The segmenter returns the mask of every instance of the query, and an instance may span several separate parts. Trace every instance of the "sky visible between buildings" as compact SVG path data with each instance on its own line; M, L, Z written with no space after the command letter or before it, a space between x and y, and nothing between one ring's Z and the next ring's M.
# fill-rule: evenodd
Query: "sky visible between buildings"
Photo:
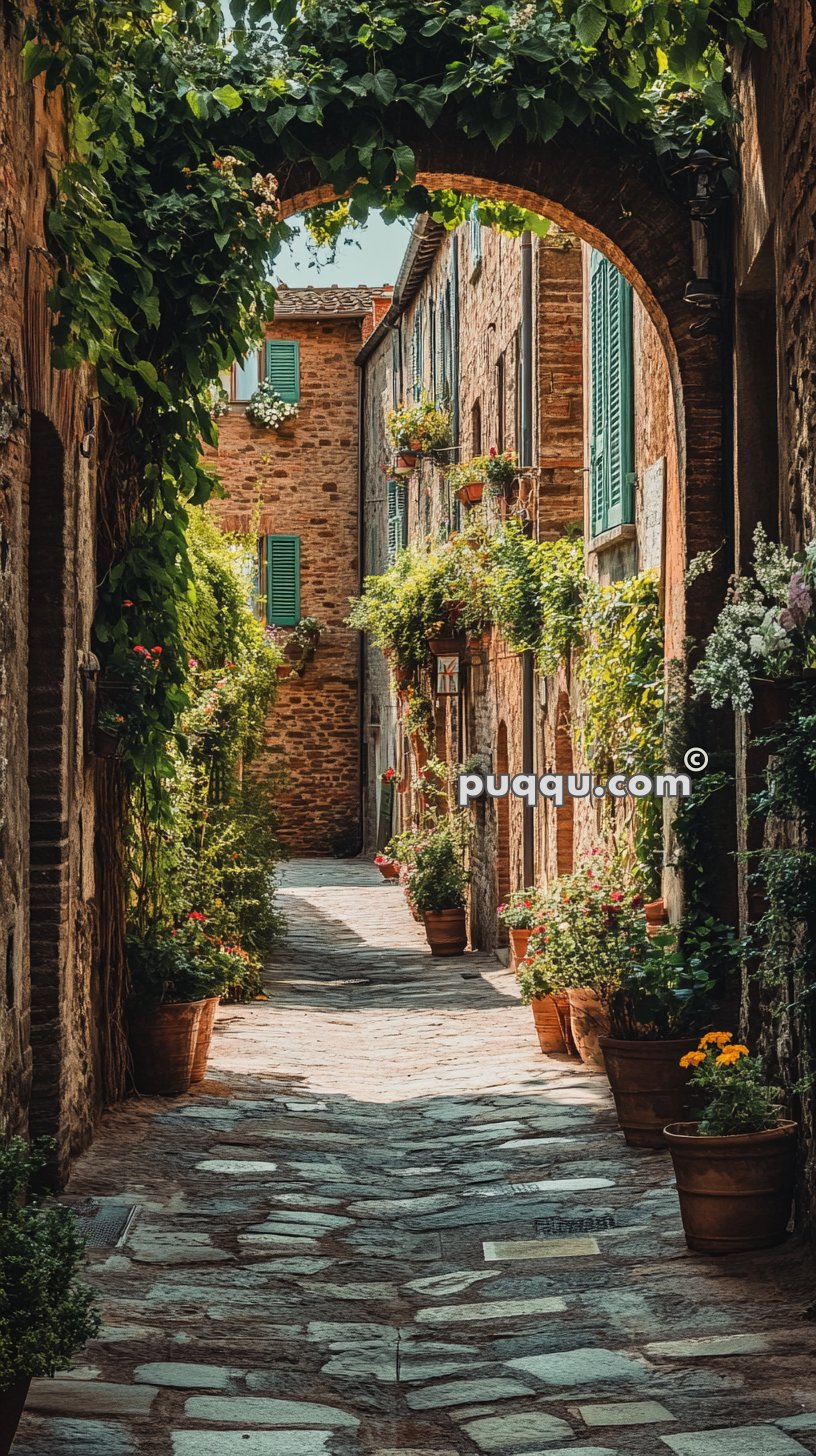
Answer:
M411 233L410 224L398 221L387 225L379 213L373 213L366 224L346 233L337 247L335 261L328 261L330 253L321 251L315 254L314 247L308 245L302 222L296 218L292 221L294 236L281 250L276 267L276 282L291 287L368 285L374 287L395 283Z

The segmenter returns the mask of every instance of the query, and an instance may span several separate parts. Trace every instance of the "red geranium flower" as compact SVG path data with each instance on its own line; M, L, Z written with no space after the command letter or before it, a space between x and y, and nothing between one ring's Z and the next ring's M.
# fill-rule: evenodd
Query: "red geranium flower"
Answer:
M187 916L188 920L198 922L206 923L207 919L206 915L197 911L192 911Z

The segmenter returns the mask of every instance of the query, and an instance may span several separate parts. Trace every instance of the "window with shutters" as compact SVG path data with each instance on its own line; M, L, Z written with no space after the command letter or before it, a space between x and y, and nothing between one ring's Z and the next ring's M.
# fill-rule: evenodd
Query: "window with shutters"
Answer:
M245 359L233 366L231 377L231 401L237 403L247 403L257 389L260 381L260 353L256 350Z
M399 550L404 549L407 544L407 491L396 480L389 480L387 489L388 517L388 548L387 565L393 565Z
M634 455L632 313L632 290L613 263L593 249L590 262L590 336L591 388L590 491L591 535L595 537L616 526L634 522Z
M266 621L269 626L295 626L300 620L300 538L296 536L268 535L263 540L262 565L266 599Z
M470 212L469 223L471 278L479 271L482 261L482 226L479 217L478 203L474 203Z
M283 401L295 404L300 402L300 369L299 346L298 341L282 340L268 340L266 344L265 359L265 377Z
M412 375L413 395L416 402L421 401L423 390L424 354L423 328L421 306L419 305L416 312L413 328L412 347Z

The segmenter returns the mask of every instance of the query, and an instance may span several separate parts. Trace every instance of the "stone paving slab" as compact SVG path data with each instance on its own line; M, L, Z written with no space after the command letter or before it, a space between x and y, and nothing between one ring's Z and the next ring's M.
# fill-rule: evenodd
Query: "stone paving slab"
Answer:
M787 1456L816 1451L813 1377L816 1327L800 1318L816 1292L810 1256L794 1244L752 1256L709 1259L686 1250L668 1157L627 1148L618 1130L606 1082L563 1058L543 1058L511 975L491 956L434 962L400 895L367 862L308 861L287 866L281 881L289 935L267 971L269 1001L219 1010L209 1077L185 1099L138 1099L111 1112L71 1180L70 1195L108 1197L137 1207L122 1247L91 1254L90 1277L102 1296L103 1330L69 1374L34 1385L12 1456L543 1456Z

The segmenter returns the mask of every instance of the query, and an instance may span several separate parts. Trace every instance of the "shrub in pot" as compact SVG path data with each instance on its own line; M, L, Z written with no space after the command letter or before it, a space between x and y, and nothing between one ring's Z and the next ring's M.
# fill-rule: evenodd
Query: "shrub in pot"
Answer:
M702 1037L697 1048L682 1056L682 1065L691 1071L690 1084L701 1095L702 1107L698 1122L673 1122L666 1127L665 1134L673 1162L686 1241L691 1250L713 1253L743 1252L772 1246L784 1241L793 1197L797 1124L779 1116L780 1092L766 1084L762 1062L728 1032L712 1031Z
M500 922L507 927L514 959L517 966L526 954L531 932L539 925L542 917L542 892L536 885L512 892L505 903L498 906L497 913Z
M568 994L571 1031L578 1053L589 1071L606 1071L599 1040L610 1033L609 1002L627 968L636 963L648 942L642 910L642 898L632 884L629 873L621 860L608 860L593 851L576 871L553 882L543 902L542 925L534 947L539 962L538 973L552 988Z
M626 967L610 1001L610 1034L601 1039L601 1047L616 1106L617 1116L627 1142L634 1146L665 1148L663 1129L667 1123L690 1116L689 1074L679 1061L694 1045L710 1014L715 983L710 973L707 949L713 942L705 929L666 929L654 935L646 921L647 939L637 960Z
M68 1365L73 1355L98 1333L100 1321L94 1307L95 1293L76 1279L84 1259L84 1243L70 1208L45 1201L41 1183L42 1171L54 1148L50 1139L30 1144L17 1137L0 1146L0 1456L9 1453L32 1378L51 1376Z
M569 1001L567 995L554 978L543 938L544 927L532 929L527 954L518 962L517 973L523 1004L531 1006L537 1035L543 1053L576 1052L571 1033Z
M136 1090L146 1094L173 1096L186 1092L190 1085L202 1014L206 1000L220 994L223 987L214 977L212 965L191 948L188 937L172 928L155 927L143 934L134 932L128 935L126 945L130 984L130 997L127 1010L128 1034Z
M418 846L413 866L409 872L409 886L411 899L422 916L432 956L462 955L467 943L465 908L468 876L463 864L463 846L452 825L443 821Z

